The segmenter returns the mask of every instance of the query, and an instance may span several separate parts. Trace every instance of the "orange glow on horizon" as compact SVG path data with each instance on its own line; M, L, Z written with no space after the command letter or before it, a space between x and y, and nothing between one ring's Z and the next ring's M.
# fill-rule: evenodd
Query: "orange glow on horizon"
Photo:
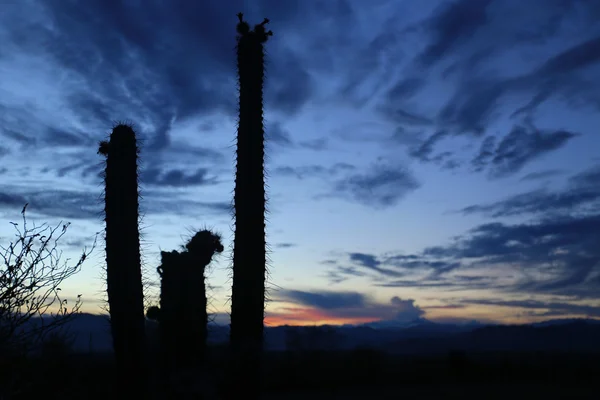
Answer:
M372 317L353 317L355 318L342 317L330 314L325 310L309 308L285 308L286 312L269 312L265 317L265 326L280 326L287 325L292 326L315 325L330 325L359 324L373 322L380 320L382 318Z

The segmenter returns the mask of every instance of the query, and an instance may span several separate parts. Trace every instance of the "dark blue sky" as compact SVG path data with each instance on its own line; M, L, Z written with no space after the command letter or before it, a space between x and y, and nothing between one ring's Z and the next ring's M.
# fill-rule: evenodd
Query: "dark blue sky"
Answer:
M588 0L467 0L447 1L377 0L137 1L67 0L58 1L4 0L0 17L0 135L0 209L6 222L0 229L6 240L24 202L29 201L31 217L41 221L70 220L73 224L63 249L74 257L102 227L100 161L95 149L116 121L132 121L143 139L142 158L144 261L154 280L159 250L171 250L182 244L191 229L207 225L220 231L229 246L232 236L229 206L232 192L236 117L235 27L239 10L254 24L268 16L274 35L267 44L267 76L265 94L270 206L268 237L272 249L270 322L345 322L378 319L474 319L522 322L560 316L600 316L600 211L600 137L600 2ZM99 311L103 247L63 289L69 294L83 293L87 311ZM223 255L211 275L214 312L228 310L228 255Z

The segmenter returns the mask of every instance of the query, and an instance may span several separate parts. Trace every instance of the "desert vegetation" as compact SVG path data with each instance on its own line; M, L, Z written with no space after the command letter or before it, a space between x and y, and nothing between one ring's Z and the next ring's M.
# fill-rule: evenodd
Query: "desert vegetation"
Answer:
M581 385L600 371L598 354L579 355L517 354L452 350L443 355L391 355L379 349L356 348L351 350L336 349L343 340L331 328L311 329L308 339L290 331L284 352L264 349L264 311L267 295L265 282L268 276L266 230L267 194L265 188L265 141L263 100L265 46L272 32L266 29L267 19L252 28L239 13L237 28L237 72L239 92L239 114L235 155L236 163L232 211L235 224L232 260L231 319L228 343L210 343L208 339L207 285L205 272L215 256L225 251L220 234L209 229L196 230L181 249L160 252L160 303L146 308L140 249L140 218L139 137L133 124L117 123L108 137L94 150L104 158L104 246L106 258L106 283L112 352L75 351L69 329L63 329L80 311L81 297L70 303L61 297L61 285L78 271L97 245L95 240L77 261L63 264L57 242L67 233L69 224L30 226L26 219L27 204L22 210L22 227L15 223L16 239L1 249L0 286L0 399L61 398L150 398L163 399L212 398L239 399L321 397L337 394L352 398L443 397L453 390L467 396L491 393L488 398L501 394L494 388L509 381L518 386L509 390L543 393L539 389L555 383ZM475 391L473 384L486 385Z
M139 211L138 137L132 124L117 123L107 139L100 142L97 153L104 157L104 206L107 298L115 362L114 374L108 378L117 398L147 397L154 375L161 384L158 391L167 398L185 397L180 378L200 376L206 355L207 317L204 271L214 254L224 251L220 236L209 230L201 230L194 234L183 251L161 252L161 264L157 269L161 279L160 305L144 310L144 290L140 252ZM237 161L233 207L235 222L231 324L231 353L229 371L235 384L229 386L244 391L244 398L258 398L260 389L266 266L263 108L264 44L272 33L265 28L266 20L252 28L238 13L237 66L239 82L239 114L236 155ZM68 344L58 336L45 336L79 310L79 301L68 312L58 293L61 282L76 272L86 257L85 252L76 267L65 267L59 271L45 262L54 253L46 248L53 238L54 230L48 235L27 232L24 219L24 230L16 243L22 247L20 254L12 243L5 251L5 266L0 277L2 286L0 316L5 362L11 352L27 353L26 345L44 342L42 356L59 352L68 353ZM158 324L158 357L155 375L148 368L149 346L146 339L146 316ZM39 332L40 340L33 340L18 330L34 316L41 326L27 331L29 336ZM55 303L59 303L59 312L47 327L44 312ZM36 240L41 241L41 248L36 251L31 247ZM230 390L226 395L235 399L239 393ZM43 268L51 268L50 276Z

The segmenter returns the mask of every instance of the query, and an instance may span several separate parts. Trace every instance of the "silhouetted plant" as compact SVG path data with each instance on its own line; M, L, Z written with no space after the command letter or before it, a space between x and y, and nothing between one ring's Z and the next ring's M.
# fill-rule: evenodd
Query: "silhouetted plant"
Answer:
M25 353L46 336L65 323L75 314L79 312L81 304L80 294L69 310L68 300L59 297L60 286L65 280L79 272L83 263L95 248L96 240L89 251L83 250L81 257L73 266L61 261L62 252L57 249L58 242L65 234L70 224L61 221L54 228L47 224L28 226L26 218L27 203L21 211L23 222L22 229L14 222L10 223L15 227L17 240L6 247L0 245L2 265L0 267L0 353L5 356L9 353Z
M224 249L220 236L208 230L204 229L196 233L186 245L187 255L184 253L184 266L188 279L183 282L186 286L183 292L187 297L185 302L190 308L188 315L190 339L192 343L190 355L195 359L203 361L206 352L208 315L207 306L207 290L205 272L213 257L217 253L222 253Z
M237 69L239 81L239 116L237 138L235 189L233 202L235 219L235 233L233 255L233 273L230 341L236 362L233 387L243 388L245 398L253 399L259 397L261 369L260 359L263 343L266 261L265 216L266 202L264 180L264 136L263 113L264 51L264 44L273 32L265 30L266 19L251 30L247 22L243 21L243 13L238 13L239 22L237 26Z
M2 266L0 264L0 398L25 398L27 390L41 377L27 368L34 350L48 350L48 342L55 338L54 334L68 323L79 311L82 303L80 294L72 305L59 295L63 282L80 271L82 265L95 248L96 239L89 251L84 250L76 263L69 265L68 260L62 261L62 251L58 251L58 243L66 233L70 224L61 222L53 226L44 223L40 225L29 225L26 217L27 203L21 211L23 222L21 227L16 223L10 222L15 227L17 240L12 242L7 247L0 245Z
M161 265L157 270L161 278L160 307L149 307L147 317L158 321L162 355L163 373L166 378L174 372L197 367L203 362L206 350L207 326L208 321L205 276L205 269L210 263L215 253L221 253L224 249L219 235L204 229L197 232L185 246L185 250L181 251L161 252Z
M180 347L180 343L178 335L185 327L178 318L183 305L181 299L181 281L182 275L179 266L181 261L179 257L179 252L175 251L169 252L161 251L161 265L157 268L161 281L160 306L152 310L150 314L156 316L159 323L159 335L162 373L165 379L168 379L168 375L177 367L177 357L181 355Z
M130 125L119 124L113 128L109 140L100 143L98 152L106 157L105 180L106 262L107 289L113 344L117 365L117 372L120 394L126 397L134 396L139 397L145 387L143 380L145 363L144 359L145 345L145 324L141 267L138 202L138 168L137 161L139 154L135 132Z

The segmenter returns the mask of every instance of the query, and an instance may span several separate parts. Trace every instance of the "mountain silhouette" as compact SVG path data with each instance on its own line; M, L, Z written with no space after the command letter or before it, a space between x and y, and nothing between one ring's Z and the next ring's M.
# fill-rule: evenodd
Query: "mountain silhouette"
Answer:
M423 319L398 327L378 327L374 324L335 326L281 326L265 328L265 349L269 351L283 351L289 348L289 335L294 334L301 338L305 337L306 350L350 350L358 348L370 348L393 354L428 354L445 353L456 350L469 351L546 351L575 352L600 352L600 321L591 319L568 319L550 320L538 323L522 325L487 325L475 322L464 324L437 323ZM82 313L73 317L63 328L73 339L73 350L77 352L112 352L110 328L107 316ZM227 342L229 335L229 327L210 323L208 331L208 343L214 345ZM157 325L154 321L146 321L149 344L156 343ZM325 332L335 336L335 340L318 340L325 337ZM36 323L36 319L31 319L30 326Z

